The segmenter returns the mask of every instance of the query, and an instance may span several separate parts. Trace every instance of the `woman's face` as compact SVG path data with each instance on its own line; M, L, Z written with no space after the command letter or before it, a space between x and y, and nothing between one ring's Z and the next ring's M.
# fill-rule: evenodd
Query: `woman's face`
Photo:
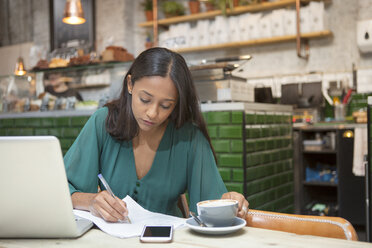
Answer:
M169 76L165 77L156 76L144 77L136 81L134 85L132 85L130 76L128 76L128 90L132 95L132 111L141 131L153 131L160 127L167 119L177 104L178 96L177 90Z

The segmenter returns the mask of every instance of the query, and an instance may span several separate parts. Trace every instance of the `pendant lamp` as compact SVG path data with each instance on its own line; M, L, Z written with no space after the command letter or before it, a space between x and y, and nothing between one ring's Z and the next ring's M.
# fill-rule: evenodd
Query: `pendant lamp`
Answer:
M18 76L22 76L26 74L25 66L24 65L23 58L21 57L19 57L17 61L15 70L14 74Z
M65 5L63 22L68 24L77 25L85 23L84 13L82 8L81 1L79 0L66 0L66 5Z

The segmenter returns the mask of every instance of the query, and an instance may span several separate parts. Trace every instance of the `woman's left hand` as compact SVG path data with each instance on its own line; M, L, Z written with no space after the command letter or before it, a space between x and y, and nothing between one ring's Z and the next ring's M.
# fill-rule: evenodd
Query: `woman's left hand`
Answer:
M249 202L245 199L243 195L237 192L228 192L224 194L223 194L221 198L222 199L230 199L237 200L239 204L238 208L238 212L237 216L241 218L245 219L247 213L249 208Z

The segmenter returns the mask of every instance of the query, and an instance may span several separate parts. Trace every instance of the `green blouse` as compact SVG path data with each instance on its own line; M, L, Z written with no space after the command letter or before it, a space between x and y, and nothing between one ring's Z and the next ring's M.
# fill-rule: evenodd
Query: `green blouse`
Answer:
M218 199L227 191L217 168L210 145L200 130L193 124L187 123L177 130L170 121L160 143L150 170L143 178L139 180L136 173L132 142L119 141L111 137L105 128L105 121L109 110L105 107L96 111L90 118L65 156L64 160L71 194L77 191L82 192L97 193L98 184L103 190L104 188L98 180L97 174L101 173L110 186L114 194L121 199L129 195L143 207L151 211L174 215L179 215L177 204L179 196L187 190L189 195L190 210L195 212L197 201L212 199Z

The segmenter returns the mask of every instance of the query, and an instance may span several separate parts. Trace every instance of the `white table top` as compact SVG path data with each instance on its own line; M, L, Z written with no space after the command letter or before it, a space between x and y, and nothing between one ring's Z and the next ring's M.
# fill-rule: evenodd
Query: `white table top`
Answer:
M59 247L57 248L71 247L82 248L87 247L91 248L102 247L109 248L138 247L142 246L146 248L157 247L220 247L224 248L241 247L251 247L258 248L262 247L279 248L289 248L293 247L298 248L316 247L337 248L372 247L371 243L356 241L350 241L339 239L327 238L312 236L299 235L288 233L256 228L246 227L234 233L226 235L218 236L204 235L196 233L185 227L185 228L175 230L172 243L161 243L159 244L151 243L144 244L139 242L139 238L121 239L111 236L97 229L92 229L80 238L74 239L0 239L0 248L30 248L35 247L39 248L48 247Z

